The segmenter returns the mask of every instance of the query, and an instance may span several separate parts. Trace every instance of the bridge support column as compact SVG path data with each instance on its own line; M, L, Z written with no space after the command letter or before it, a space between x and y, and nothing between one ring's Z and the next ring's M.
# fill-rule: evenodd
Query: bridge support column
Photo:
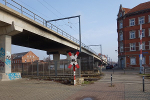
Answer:
M0 80L3 81L13 80L21 78L21 74L19 73L11 73L11 36L5 35L1 35L0 38Z
M57 69L60 68L60 54L53 54L53 61L54 61L58 64L55 66Z

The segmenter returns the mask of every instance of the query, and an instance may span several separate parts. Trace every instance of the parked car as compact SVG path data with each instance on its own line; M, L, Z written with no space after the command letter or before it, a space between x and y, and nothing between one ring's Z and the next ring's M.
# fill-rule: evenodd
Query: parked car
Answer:
M107 64L106 69L112 69L113 67L113 65L108 65Z

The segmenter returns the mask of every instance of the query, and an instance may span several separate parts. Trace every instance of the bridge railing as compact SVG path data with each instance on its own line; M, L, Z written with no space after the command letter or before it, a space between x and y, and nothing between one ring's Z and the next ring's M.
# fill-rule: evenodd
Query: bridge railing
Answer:
M78 44L80 44L80 41L69 34L65 32L59 28L54 25L50 23L47 23L46 25L46 20L38 15L34 13L28 9L24 7L20 4L13 0L1 0L0 1L2 1L2 5L3 3L4 5L9 7L15 10L28 17L41 24L60 34L65 37L69 39ZM90 51L96 55L98 55L96 52L83 43L81 43L81 46Z

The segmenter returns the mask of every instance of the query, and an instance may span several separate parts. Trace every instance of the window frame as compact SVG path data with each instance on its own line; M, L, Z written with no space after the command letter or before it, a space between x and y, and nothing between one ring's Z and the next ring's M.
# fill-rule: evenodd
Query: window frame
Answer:
M122 12L120 12L119 15L119 17L122 17Z
M136 57L130 57L130 65L136 65ZM131 64L131 59L135 58L133 59L135 59L135 63L133 64Z
M122 41L123 39L123 32L120 32L119 37L119 41Z
M144 18L144 22L141 24L145 24L145 16L140 16L142 17L138 17L138 23L140 26L140 18Z
M120 52L123 52L123 43L118 44L120 45Z
M129 39L135 39L137 37L135 36L136 34L135 35L136 32L132 30L132 31L129 32ZM131 33L134 32L134 38L131 38Z
M145 50L145 41L144 42L142 42L142 50ZM140 42L139 42L139 50L140 50ZM144 45L143 45L144 44ZM143 47L144 46L144 47Z
M130 51L136 51L136 43L130 43ZM133 48L135 44L135 50L133 50L131 49L131 44L133 44Z
M144 37L145 37L145 29L142 29L142 37ZM140 39L140 30L138 30L139 36ZM143 30L144 32L144 36L143 35Z
M122 19L119 23L119 29L122 29L123 27L123 23ZM121 25L121 23L122 23L122 24Z
M136 26L135 25L135 18L134 18L130 19L129 20L129 26ZM130 21L133 20L134 20L134 23L134 25L130 24L133 23L133 22Z

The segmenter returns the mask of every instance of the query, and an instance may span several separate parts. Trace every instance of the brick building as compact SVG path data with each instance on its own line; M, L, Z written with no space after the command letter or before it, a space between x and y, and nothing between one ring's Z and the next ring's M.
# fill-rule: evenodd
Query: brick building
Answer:
M127 8L123 8L121 4L119 10L117 17L117 23L118 41L118 62L119 66L123 68L126 67L140 67L140 62L139 58L140 50L140 30L140 24L142 24L142 41L143 47L142 45L143 59L143 64L149 66L150 64L150 2L146 2L138 5L131 9Z
M15 64L18 63L32 62L39 60L39 57L38 57L31 51L27 52L13 54L12 55L11 59L12 57L12 61L11 62Z

